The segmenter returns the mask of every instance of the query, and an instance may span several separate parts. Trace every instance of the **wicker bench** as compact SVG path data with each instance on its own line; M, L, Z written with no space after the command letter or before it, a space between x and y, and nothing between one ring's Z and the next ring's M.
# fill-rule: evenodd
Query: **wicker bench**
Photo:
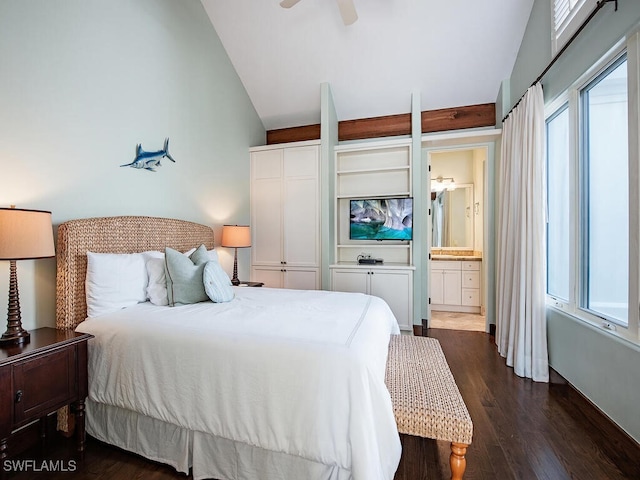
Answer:
M471 418L450 370L438 340L426 337L415 337L408 335L393 335L391 339L385 380L391 396L399 433L451 442L450 464L452 473L452 480L461 480L466 466L465 453L472 440L473 426Z

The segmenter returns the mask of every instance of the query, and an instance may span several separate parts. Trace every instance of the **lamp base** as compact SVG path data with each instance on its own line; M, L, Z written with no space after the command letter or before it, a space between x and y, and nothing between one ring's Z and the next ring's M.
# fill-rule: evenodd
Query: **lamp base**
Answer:
M238 278L237 257L237 248L235 248L234 257L233 276L231 280L232 285L237 286L241 283L240 282Z
M30 343L30 333L23 329L16 333L7 330L0 338L0 347L4 347L9 346Z
M0 347L26 343L30 341L30 333L22 328L20 309L17 276L16 261L11 259L10 264L9 301L8 307L7 328L0 338Z

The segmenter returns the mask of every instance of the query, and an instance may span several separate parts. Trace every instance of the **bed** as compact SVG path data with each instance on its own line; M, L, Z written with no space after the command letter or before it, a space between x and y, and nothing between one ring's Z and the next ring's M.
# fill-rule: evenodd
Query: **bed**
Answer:
M85 283L88 252L131 253L172 248L182 252L202 244L213 249L213 232L209 227L185 221L147 217L111 217L68 221L58 227L57 328L73 328L95 335L89 344L89 396L86 407L87 431L96 438L188 473L190 468L195 479L261 479L391 480L399 463L401 447L389 393L384 382L390 335L400 333L388 305L378 298L360 294L235 287L233 301L222 303L205 302L171 308L142 303L108 314L87 318ZM59 428L68 428L64 412L59 419Z

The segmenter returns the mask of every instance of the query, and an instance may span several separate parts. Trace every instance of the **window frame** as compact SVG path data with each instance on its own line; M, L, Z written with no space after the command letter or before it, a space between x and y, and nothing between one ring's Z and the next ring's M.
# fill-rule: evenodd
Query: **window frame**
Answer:
M623 325L616 319L588 307L587 304L589 284L589 257L590 253L589 246L590 241L589 230L589 213L584 207L588 204L589 198L587 191L589 187L589 181L593 181L589 171L590 154L587 150L590 140L587 134L586 129L589 112L586 107L584 93L598 85L593 83L601 81L619 67L622 63L627 62L627 72L629 67L626 48L617 54L585 82L577 90L579 123L577 132L579 144L578 172L579 192L580 197L577 207L579 213L578 231L579 240L576 245L579 252L579 267L577 281L579 289L576 296L577 303L576 308L581 312L613 328L628 328L632 316L630 298L627 294L628 311L627 325ZM629 227L628 250L628 262L630 257L631 230ZM629 214L630 216L632 207L630 194L627 198ZM631 161L630 154L628 152L627 163L627 177ZM627 103L629 108L629 82L627 78ZM632 274L631 268L628 269L627 288Z
M636 32L627 39L622 40L581 76L567 89L545 106L545 123L556 115L568 104L569 111L570 211L570 283L569 287L570 297L568 301L546 294L547 306L560 310L573 317L585 322L599 330L636 344L640 344L640 215L640 135L638 134L640 126L640 33ZM628 299L629 305L628 326L624 326L613 323L580 307L580 298L582 258L580 235L582 234L580 226L582 216L580 196L582 187L580 165L584 147L581 133L582 117L580 92L622 57L626 53L627 58L628 86L628 121L629 143L628 151L629 211L629 276L628 280L629 292Z
M572 111L570 107L568 95L565 94L558 98L555 102L545 109L545 135L547 134L549 122L560 116L565 111L567 112L569 137L568 141L569 153L569 194L570 204L572 203L572 198L575 191L575 176L573 171L572 152L572 143L571 134L574 123L572 119ZM573 303L573 281L574 277L572 273L574 269L574 262L573 255L570 255L569 262L569 275L568 298L564 298L556 296L549 292L548 278L550 270L547 265L547 283L545 287L546 296L558 306L563 306L567 303ZM547 176L545 198L547 225L545 234L546 242L546 260L548 263L548 245L549 233L548 229L549 219L549 184L548 177L550 169L548 165L549 157L549 146L547 141L546 146L546 172ZM569 244L573 245L573 237L575 229L573 227L573 210L570 205L569 211Z

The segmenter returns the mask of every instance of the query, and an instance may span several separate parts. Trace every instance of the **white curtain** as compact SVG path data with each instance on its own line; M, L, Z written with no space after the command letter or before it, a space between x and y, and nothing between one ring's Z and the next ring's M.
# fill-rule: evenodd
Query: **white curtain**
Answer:
M497 262L496 342L500 353L518 376L530 378L536 381L547 382L549 377L545 309L546 260L545 255L545 124L542 85L538 82L527 91L519 104L503 124L501 156L499 171Z

